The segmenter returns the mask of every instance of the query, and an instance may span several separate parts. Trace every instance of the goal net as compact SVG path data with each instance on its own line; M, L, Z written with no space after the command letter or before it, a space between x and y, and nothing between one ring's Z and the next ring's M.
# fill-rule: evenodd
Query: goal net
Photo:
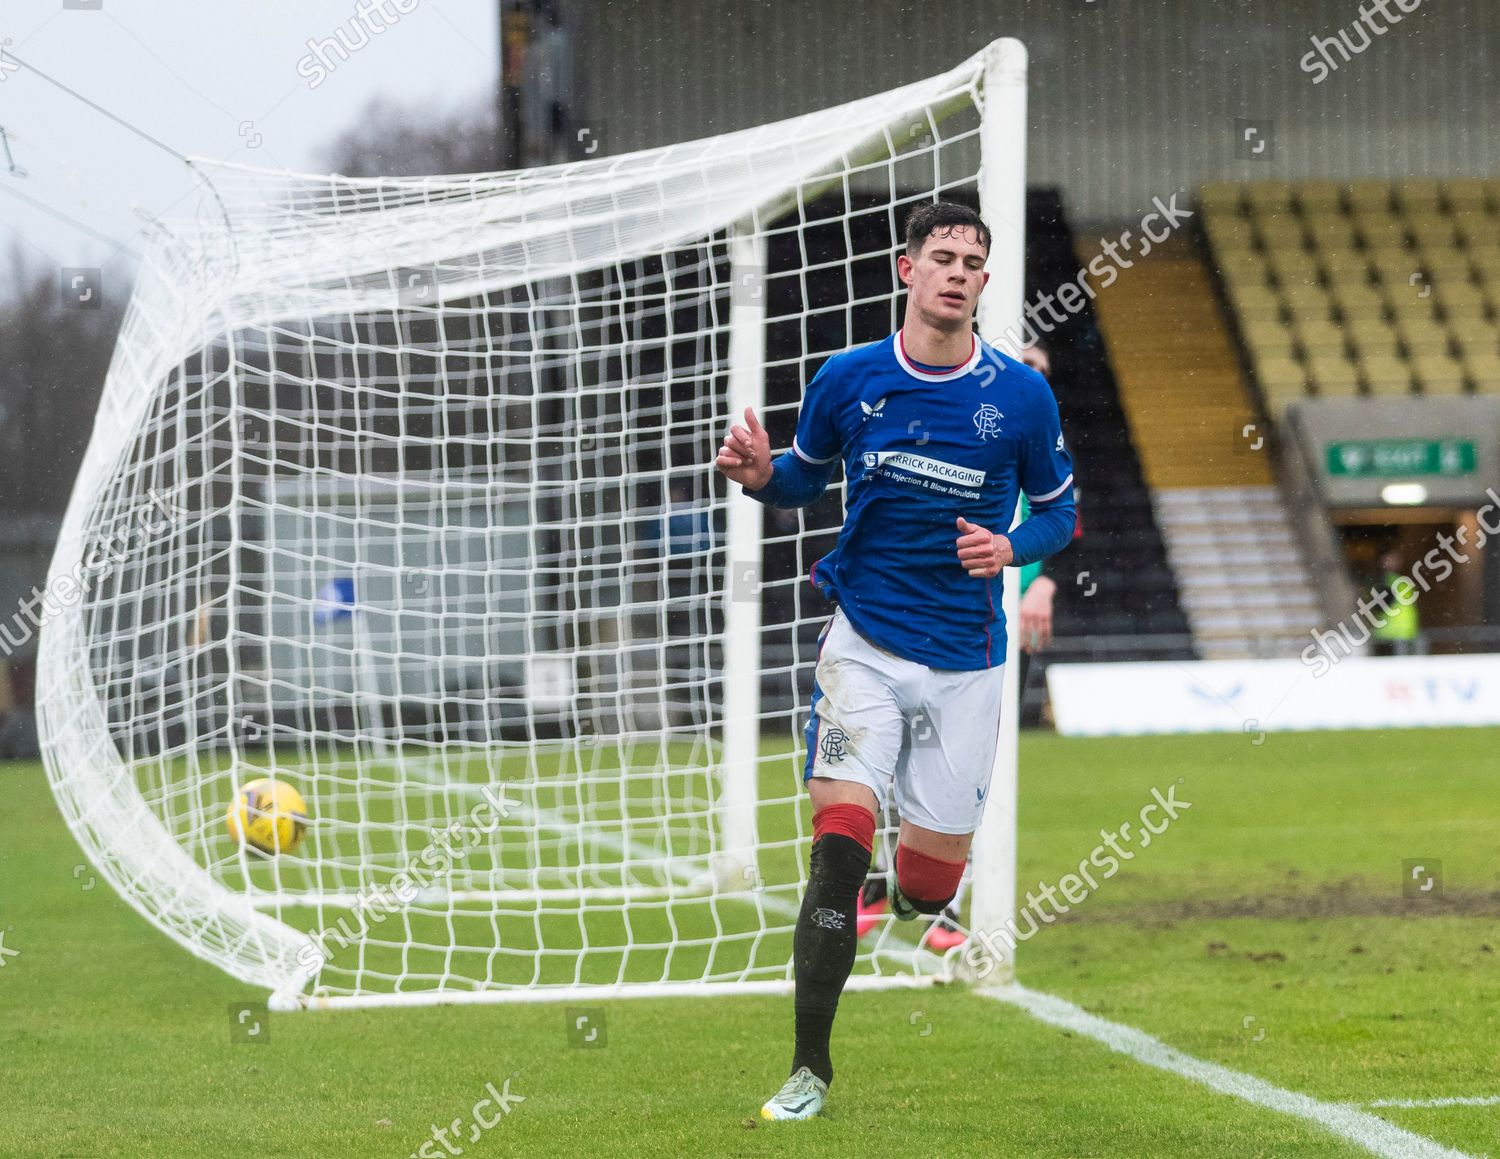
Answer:
M902 317L894 261L905 213L935 196L981 204L997 236L982 321L987 337L1020 312L1025 54L1016 41L999 41L946 74L824 111L701 141L541 169L457 177L354 180L197 162L197 212L159 228L128 313L51 569L38 694L46 767L62 811L93 864L138 911L188 949L287 1006L508 999L786 986L810 835L802 734L819 630L832 610L805 578L841 522L841 485L804 512L769 512L739 495L711 466L723 430L749 404L765 415L777 449L788 445L803 386L828 354L890 334ZM225 819L238 788L263 777L293 787L307 803L306 838L268 857L231 838ZM912 927L883 922L863 940L852 986L920 985L954 973ZM1001 779L972 894L975 913L1005 914L1013 813Z

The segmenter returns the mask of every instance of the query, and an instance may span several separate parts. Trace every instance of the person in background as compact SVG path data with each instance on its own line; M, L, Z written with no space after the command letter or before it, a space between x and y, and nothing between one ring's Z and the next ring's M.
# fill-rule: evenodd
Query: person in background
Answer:
M1043 563L1038 561L1021 568L1019 616L1020 644L1023 653L1029 655L1046 647L1052 639L1053 607L1057 586L1054 580L1043 574ZM1051 382L1050 354L1041 343L1035 343L1022 350L1022 361ZM1023 688L1028 665L1023 658L1021 674ZM1023 519L1027 514L1027 505L1023 496Z
M1422 653L1419 614L1415 601L1417 594L1416 585L1405 575L1402 557L1396 550L1390 550L1381 558L1382 586L1393 595L1389 603L1391 610L1386 616L1384 624L1372 628L1372 654L1378 656L1410 656Z

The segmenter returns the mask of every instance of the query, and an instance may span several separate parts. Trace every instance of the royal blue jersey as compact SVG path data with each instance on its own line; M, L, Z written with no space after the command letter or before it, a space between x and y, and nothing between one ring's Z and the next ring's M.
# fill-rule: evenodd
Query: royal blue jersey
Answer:
M861 636L897 655L942 670L977 670L1003 663L1007 654L1001 578L969 576L957 557L958 516L996 533L1006 533L1022 489L1029 499L1031 515L1009 534L1017 567L1054 553L1069 543L1075 524L1071 462L1060 431L1058 410L1050 387L1039 374L977 338L968 361L953 368L925 367L907 357L899 334L835 355L825 362L806 389L792 449L774 460L772 480L751 497L778 507L803 507L824 493L835 462L842 458L847 479L846 514L836 547L813 566L810 579L827 598L838 603Z

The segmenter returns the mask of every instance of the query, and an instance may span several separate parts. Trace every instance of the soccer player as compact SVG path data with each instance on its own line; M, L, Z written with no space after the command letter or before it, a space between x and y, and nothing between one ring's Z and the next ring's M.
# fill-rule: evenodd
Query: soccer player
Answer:
M1042 563L1039 559L1018 570L1020 647L1023 654L1019 685L1024 693L1027 677L1027 656L1046 648L1052 639L1053 607L1056 584L1050 577L1042 575ZM887 908L888 840L880 840L881 848L874 852L872 868L857 900L857 932L861 939L874 929ZM942 914L933 921L923 939L923 944L940 953L964 944L968 937L958 926L957 915L962 905L965 880L960 883L959 891ZM1039 343L1030 343L1021 350L1021 361L1050 382L1050 358L1046 348ZM888 806L878 828L881 836L896 829ZM1029 515L1028 504L1022 499L1023 518Z
M1038 374L979 340L973 326L992 235L977 213L961 205L939 202L917 206L908 217L897 272L909 295L900 332L828 358L806 389L792 449L772 461L767 434L751 410L729 431L717 456L717 468L759 502L782 508L805 506L821 496L841 458L848 482L845 519L834 550L814 565L809 579L837 607L820 637L804 772L814 811L809 879L794 932L794 1050L789 1080L760 1110L766 1120L808 1119L822 1110L833 1074L829 1045L836 1007L857 955L856 900L870 864L876 821L891 783L902 820L889 890L891 913L900 920L939 914L954 899L987 795L997 742L1006 641L1001 604L1001 570L1043 558L1065 546L1073 531L1072 472L1051 390ZM1030 499L1031 516L1006 535L1021 490Z

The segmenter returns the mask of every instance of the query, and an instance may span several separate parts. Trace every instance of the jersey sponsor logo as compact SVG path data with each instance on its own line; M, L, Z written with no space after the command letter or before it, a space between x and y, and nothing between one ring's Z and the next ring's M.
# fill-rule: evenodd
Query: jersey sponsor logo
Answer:
M1060 453L1064 448L1064 437L1060 432L1055 444L1055 450Z
M863 458L866 469L872 469L882 466L894 466L922 476L973 487L981 485L985 478L985 471L965 467L939 460L902 451L883 451L879 452L865 452Z
M1001 431L998 421L1005 416L993 404L984 403L976 411L973 420L977 432L981 440L1000 435Z
M866 418L875 417L883 417L883 408L885 407L887 399L883 396L872 405L862 400L860 402L861 409Z
M823 731L820 740L820 754L825 762L834 763L841 761L847 756L847 736L843 729L833 727Z

